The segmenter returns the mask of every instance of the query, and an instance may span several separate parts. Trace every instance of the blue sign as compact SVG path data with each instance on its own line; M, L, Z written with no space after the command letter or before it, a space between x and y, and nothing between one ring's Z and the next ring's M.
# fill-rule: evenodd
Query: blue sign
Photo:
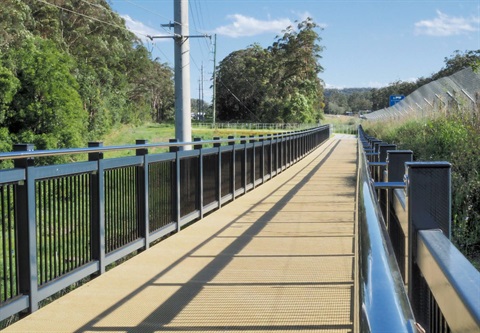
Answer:
M390 97L390 101L389 105L392 106L404 99L406 97L403 95L391 95Z

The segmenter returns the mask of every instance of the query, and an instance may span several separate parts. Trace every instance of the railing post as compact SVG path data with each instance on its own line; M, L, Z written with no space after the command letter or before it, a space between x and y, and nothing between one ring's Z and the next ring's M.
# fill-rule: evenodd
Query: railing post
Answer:
M149 165L147 159L148 149L144 148L140 148L136 150L136 156L143 156L143 166L137 166L137 191L138 213L138 221L140 229L141 235L145 241L145 251L149 248L150 243L149 236L150 233L149 228L149 171ZM148 140L136 140L136 145L143 145L148 144Z
M217 199L219 204L219 208L223 207L222 206L222 163L221 144L220 142L213 144L214 148L217 148L217 152L218 160L217 158L218 166L217 182L218 186L218 195ZM220 140L220 137L214 137L213 140L218 141Z
M408 233L399 235L402 229L400 222L396 222L393 226L395 220L397 220L396 216L404 213L403 206L399 206L400 212L395 212L393 199L394 197L395 189L391 190L388 190L385 217L386 226L393 243L403 241L402 243L395 246L397 257L397 261L402 264L401 270L405 281L406 277L405 273L409 269L405 266L408 265ZM405 163L413 161L413 152L410 150L392 150L387 152L387 157L386 161L387 165L385 182L395 182L400 183L404 181L405 169Z
M289 131L287 137L287 154L286 167L288 167L291 165L292 159L292 133L293 132Z
M406 162L406 178L407 212L409 233L407 287L408 285L408 294L417 318L422 325L428 322L430 311L428 297L428 288L416 264L417 242L418 231L432 229L441 229L445 236L450 239L451 225L451 164L447 162Z
M261 143L261 165L261 173L262 185L265 181L265 148L264 135L260 135L260 139L259 140Z
M406 218L402 218L406 213L406 207L403 195L395 196L395 191L400 191L405 192L405 188L399 189L387 189L386 210L384 215L387 231L390 237L397 259L397 261L405 283L407 280L406 272L408 271L408 245L409 243L408 232L403 232L402 223L406 223ZM394 183L403 184L405 172L405 163L413 161L413 152L409 150L388 150L386 161L386 183ZM394 196L396 199L394 202Z
M386 223L387 217L387 203L388 189L378 189L378 197L381 209ZM383 143L379 147L379 152L378 161L382 163L386 163L387 157L387 152L392 151L396 149L396 145ZM386 182L386 166L381 165L376 168L377 177L377 181L382 182Z
M383 141L379 140L378 140L374 142L373 147L375 155L373 155L373 162L379 162L379 154L380 145L384 144ZM378 180L379 179L375 180L378 181Z
M247 151L246 146L247 142L246 140L246 136L241 136L241 140L240 142L243 146L243 165L244 169L243 170L243 174L242 179L243 181L244 195L247 191Z
M413 152L410 150L391 150L387 152L387 156L386 160L387 164L387 177L386 182L401 182L404 180L405 170L405 162L413 162Z
M394 144L388 144L384 143L379 146L379 162L386 162L387 160L389 150L390 151L394 151L398 147ZM386 181L385 176L384 174L386 170L386 166L380 166L379 169L379 173L378 177L379 177L378 181Z
M279 160L279 153L280 149L279 144L279 139L278 135L275 135L275 170L275 176L278 175L279 171L278 172Z
M105 270L105 207L104 172L102 160L103 160L103 153L98 152L88 154L88 161L97 161L97 173L91 174L90 178L91 200L91 236L92 240L91 244L92 254L92 259L97 260L99 264L99 269L98 274L103 274ZM89 142L87 147L92 148L103 147L103 142Z
M199 178L199 186L198 190L199 192L197 196L199 198L200 214L200 219L203 219L204 215L204 199L203 194L204 182L203 177L204 173L203 152L203 145L201 144L197 144L193 146L194 151L195 150L199 150L199 168L198 172ZM195 143L201 141L201 138L197 137L193 139Z
M181 187L180 189L181 183L180 178L181 174L180 169L181 171L180 164L179 147L177 146L171 146L169 150L170 152L174 152L176 154L175 165L176 165L175 172L175 181L176 179L175 186L175 192L176 196L175 203L176 201L175 208L175 212L177 227L177 231L178 233L181 229L181 222L180 224L181 218ZM178 143L177 139L169 139L170 144L171 143Z
M256 151L255 144L256 140L254 139L255 135L250 135L250 138L249 143L252 143L252 163L251 161L252 169L251 168L252 181L253 189L255 189L256 185L255 186L256 180L256 172L255 174L256 168L256 154L255 149Z
M268 172L271 180L273 177L273 166L272 168L273 163L272 156L273 158L273 153L272 134L267 134L267 138L269 147L269 156L268 161L269 159Z
M370 149L371 151L371 155L367 155L369 156L368 160L370 161L368 162L375 162L375 144L383 142L381 140L373 139L374 140L369 140Z
M230 180L230 187L232 190L232 201L234 201L236 197L236 191L235 187L236 187L235 179L236 171L236 167L235 163L236 159L235 145L235 141L229 141L229 145L232 146L232 162L231 160L232 166L232 176ZM228 139L230 140L234 140L235 137L233 136L228 136Z
M38 310L38 304L39 300L38 293L37 256L36 219L36 207L35 180L30 173L33 168L33 159L29 158L14 160L14 167L25 169L25 174L26 178L25 182L15 186L15 209L15 215L17 219L16 225L18 272L17 272L19 288L19 293L25 295L29 295L29 313ZM13 146L13 151L34 151L34 144L17 144Z

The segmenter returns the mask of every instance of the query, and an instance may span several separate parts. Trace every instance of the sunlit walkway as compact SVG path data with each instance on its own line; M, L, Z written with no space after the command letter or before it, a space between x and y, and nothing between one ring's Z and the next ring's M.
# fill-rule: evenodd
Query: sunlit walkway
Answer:
M336 136L298 163L271 180L193 225L11 326L4 332L280 332L289 331L322 332L353 332L356 287L354 281L356 263L355 218L356 140L350 136Z

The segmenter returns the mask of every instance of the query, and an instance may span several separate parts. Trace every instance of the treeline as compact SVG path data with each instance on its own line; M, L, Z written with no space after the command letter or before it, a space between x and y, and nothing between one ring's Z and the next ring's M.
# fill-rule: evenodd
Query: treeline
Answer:
M217 78L216 82L217 90L216 106L219 121L276 122L281 123L301 122L309 123L316 122L322 117L324 105L323 100L323 85L318 76L323 70L319 62L323 48L319 43L321 39L317 31L319 27L309 18L299 23L296 27L288 26L282 36L278 36L272 46L265 48L255 44L245 49L233 52L221 61L217 69Z
M325 89L325 113L332 114L345 114L349 112L363 110L371 110L373 105L372 98L372 88L345 88L343 89Z
M325 89L325 112L333 114L344 114L348 112L356 112L368 110L378 110L389 106L389 97L392 95L409 95L422 86L436 80L453 74L465 68L470 67L477 69L480 65L480 50L468 51L462 52L457 50L451 56L444 59L445 65L441 70L426 78L422 77L413 82L397 81L385 87L376 89L361 88L357 89Z
M173 85L173 72L168 66L151 59L151 55L134 34L126 29L124 20L112 10L106 0L65 0L48 3L35 0L2 0L0 11L0 151L10 151L12 143L25 142L34 143L37 149L84 146L87 140L96 139L119 123L153 121L160 122L173 117L174 92Z

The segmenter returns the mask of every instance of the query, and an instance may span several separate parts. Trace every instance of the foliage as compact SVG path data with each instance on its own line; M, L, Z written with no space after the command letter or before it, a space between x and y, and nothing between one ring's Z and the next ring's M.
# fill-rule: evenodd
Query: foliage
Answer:
M480 50L476 50L466 51L462 52L457 49L448 59L447 56L444 60L445 64L445 67L431 77L432 80L436 80L443 77L451 75L465 68L471 67L475 72L480 65Z
M399 124L382 122L374 123L367 122L363 125L369 133L385 141L397 144L399 149L412 149L416 160L431 161L446 160L452 164L452 197L453 241L461 251L475 262L480 265L480 156L478 149L480 146L480 118L476 115L462 111L442 117L423 119L411 119Z
M223 120L236 120L260 122L316 122L322 117L323 101L323 87L318 76L323 70L318 61L323 48L318 43L321 39L316 31L318 27L311 19L298 23L296 28L290 26L283 32L283 36L278 37L271 47L264 49L258 45L253 45L246 49L233 52L221 61L217 69L217 103L218 119Z
M4 0L0 9L0 127L4 136L6 131L11 143L26 142L35 143L37 149L47 148L81 146L88 140L97 139L119 123L137 123L147 121L161 122L173 118L173 72L168 66L151 59L150 53L132 33L126 29L124 20L112 11L106 0L81 1L77 0L64 0L50 4L34 0Z
M326 89L325 94L325 101L326 103L325 112L331 114L344 114L348 112L353 112L357 113L361 111L371 110L373 106L371 89L367 88L348 88L344 89Z
M10 93L5 95L2 102L5 107L5 115L2 123L9 130L13 141L34 143L38 149L79 146L83 143L83 134L86 129L86 114L82 107L81 99L77 91L78 84L71 72L74 65L72 58L58 50L52 42L36 37L29 37L22 42L21 46L10 53L11 57L8 61L11 65L10 80L10 89Z

